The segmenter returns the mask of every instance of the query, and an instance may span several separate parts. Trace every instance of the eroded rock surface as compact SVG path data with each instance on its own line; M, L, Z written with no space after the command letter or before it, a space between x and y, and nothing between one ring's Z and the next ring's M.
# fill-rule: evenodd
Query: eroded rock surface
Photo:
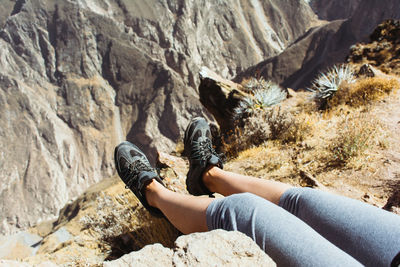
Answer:
M105 267L112 266L153 266L157 265L170 266L260 266L276 266L272 259L263 252L250 238L239 232L229 232L222 230L214 230L214 231L203 233L196 233L179 237L175 243L175 247L173 250L165 248L158 244L147 246L141 250L126 255L117 260L103 263Z
M312 8L318 16L321 19L330 21L340 19L346 19L352 16L355 11L362 0L310 0L310 4Z
M76 197L91 185L113 174L113 148L123 139L131 140L148 153L151 160L155 162L156 150L171 151L192 116L207 114L198 99L198 69L204 65L227 77L233 77L239 71L247 68L266 58L280 53L314 23L316 16L306 2L273 0L265 1L188 1L72 0L24 0L12 1L2 0L0 45L0 234L11 233L34 224L39 220L54 217L67 201Z
M351 17L345 20L336 20L310 30L291 45L282 53L277 56L272 57L254 66L239 74L234 80L237 82L252 76L256 73L266 79L270 79L283 86L295 89L304 88L310 85L313 79L319 71L323 70L335 64L344 62L349 51L350 46L359 42L367 41L369 36L374 30L378 24L387 19L400 19L400 11L397 0L385 0L381 1L365 0L355 9Z

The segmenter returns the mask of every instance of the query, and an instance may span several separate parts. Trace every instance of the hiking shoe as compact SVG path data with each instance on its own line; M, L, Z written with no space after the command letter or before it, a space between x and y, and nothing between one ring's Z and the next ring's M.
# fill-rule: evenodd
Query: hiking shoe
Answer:
M185 132L184 141L184 152L189 158L189 170L187 175L186 184L188 192L193 195L212 195L213 193L203 184L202 176L207 167L211 165L215 165L221 168L223 167L222 161L212 146L210 127L204 118L198 117L192 119Z
M159 217L163 216L162 212L158 209L149 205L146 199L144 188L150 183L152 179L156 179L160 183L165 186L155 170L151 166L145 154L135 145L127 141L124 141L115 148L114 158L117 171L120 177L126 185L136 196L147 210L153 215Z

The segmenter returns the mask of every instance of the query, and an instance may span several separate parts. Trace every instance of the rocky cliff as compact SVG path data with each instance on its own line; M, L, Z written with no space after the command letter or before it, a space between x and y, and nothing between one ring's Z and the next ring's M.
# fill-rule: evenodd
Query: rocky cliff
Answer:
M242 117L243 130L231 133L235 142L225 144L225 149L236 151L236 156L224 164L225 170L266 179L280 181L297 186L313 187L351 197L396 213L400 212L399 174L400 164L400 141L396 134L400 129L400 96L398 70L398 43L399 21L392 20L379 25L371 36L371 43L354 45L348 58L355 75L353 84L343 83L324 110L319 109L312 92L297 92L284 88L285 96L278 105L271 109L256 103L248 117ZM122 181L115 175L92 186L77 198L62 208L57 219L43 222L29 229L10 236L0 236L0 266L122 266L128 265L205 266L216 264L224 264L246 266L274 264L254 243L242 234L220 230L207 233L182 236L167 220L150 216L130 190L126 190ZM241 85L225 79L205 68L201 71L201 83L199 87L199 99L212 112L222 128L232 115L237 101L249 94L249 89L267 83L263 80L252 79ZM185 185L188 163L185 159L159 152L156 166L167 187L174 191L186 194ZM91 80L89 85L99 91L98 80ZM72 81L81 85L82 79ZM22 260L22 263L9 260Z
M323 70L335 64L345 62L350 47L355 43L367 41L369 36L378 24L388 19L400 19L400 11L397 0L385 0L381 1L365 0L356 5L360 1L316 1L311 1L315 11L318 13L325 11L318 8L321 6L326 8L331 7L333 14L343 14L343 16L332 17L321 15L324 19L335 19L344 18L340 20L335 20L312 29L307 32L286 49L285 51L278 55L267 59L239 74L235 79L236 82L252 76L256 73L260 76L274 81L285 87L289 87L295 89L304 88L308 86L319 71ZM348 10L353 10L348 15L344 16ZM350 9L344 9L344 7L352 5Z
M314 11L320 19L329 21L341 19L346 19L351 17L356 10L361 0L338 0L334 1L330 0L311 0L310 5Z
M133 141L146 151L154 161L155 150L171 151L191 116L207 113L199 102L197 90L199 68L204 65L229 78L264 59L278 54L316 22L316 16L306 2L294 0L290 1L271 0L265 1L173 1L81 0L66 1L58 0L1 0L0 23L0 204L0 233L10 233L34 224L39 220L53 217L65 203L81 193L92 184L114 173L112 154L114 146L123 139Z

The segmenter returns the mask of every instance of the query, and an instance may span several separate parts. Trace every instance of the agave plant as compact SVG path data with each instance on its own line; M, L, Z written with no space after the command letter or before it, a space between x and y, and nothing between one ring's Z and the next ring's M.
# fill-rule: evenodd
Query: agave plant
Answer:
M315 92L315 97L320 100L326 100L332 97L339 89L343 82L350 83L354 83L356 80L354 73L352 69L349 65L338 65L340 66L335 66L327 71L326 73L322 73L314 80L312 85L310 89L311 91Z
M277 104L284 100L287 96L286 91L282 90L280 86L270 81L266 81L263 79L257 79L253 78L243 85L245 90L250 94L242 100L234 111L240 117L246 114L250 114L258 110L262 110Z

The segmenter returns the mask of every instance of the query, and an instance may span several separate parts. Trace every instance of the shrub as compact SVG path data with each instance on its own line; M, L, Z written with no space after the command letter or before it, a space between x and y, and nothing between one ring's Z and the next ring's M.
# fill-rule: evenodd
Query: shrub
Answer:
M265 114L265 119L270 128L271 134L271 139L280 139L285 132L289 129L294 120L293 116L289 113L282 111L280 107L279 108L271 109L267 112Z
M130 231L135 220L136 213L134 208L132 208L127 199L122 195L118 197L118 200L114 199L108 195L102 194L102 196L97 197L96 201L97 203L97 209L95 215L86 215L81 218L80 221L84 229L89 229L93 230L99 234L101 239L106 241L114 237Z
M345 104L354 107L358 107L380 99L393 90L400 88L400 83L395 79L391 79L376 77L367 78L360 80L353 84L346 85L331 98L328 102L328 106L331 107L337 106L341 104Z
M239 104L239 105L234 111L238 118L245 117L245 115L253 113L258 110L264 110L267 108L277 104L286 99L287 93L278 85L270 81L265 81L263 78L259 79L252 78L244 83L243 84L243 88L249 95L245 97Z
M303 141L308 134L312 132L312 124L309 115L305 114L298 114L295 116L288 112L282 111L280 107L269 110L267 114L266 119L270 129L271 133L271 139L278 140L284 143L299 142Z
M229 157L237 157L239 152L255 146L259 146L268 140L277 140L283 143L300 142L304 140L306 136L312 132L312 123L307 114L300 114L294 117L291 113L283 111L280 107L272 108L251 114L249 117L242 119L244 127L237 127L223 138L223 142L225 149L225 154Z
M300 115L300 113L298 116L294 117L294 118L285 132L284 131L278 139L282 141L284 143L295 143L304 141L306 137L312 133L313 131L313 123L311 119L305 114Z
M126 191L126 193L113 196L107 195L103 193L96 198L96 211L81 217L80 224L92 234L96 238L103 242L98 242L107 253L109 253L108 259L118 258L120 256L133 250L138 250L150 243L160 243L165 246L171 247L174 241L177 237L179 233L170 223L163 219L153 217L133 199L133 196Z
M224 148L225 155L229 158L237 157L239 152L245 150L254 146L259 146L271 137L271 132L268 124L265 118L266 114L265 112L253 113L250 117L248 117L243 119L243 127L237 127L233 130L225 135L222 139L222 143Z
M380 123L365 115L354 115L356 116L349 115L343 122L339 124L338 129L340 129L337 136L329 146L329 149L332 155L333 159L333 163L340 165L344 165L352 159L363 154L364 151L373 144L376 136L377 127Z
M331 149L331 151L333 154L334 161L340 165L342 165L352 158L361 154L368 146L368 141L369 137L362 131L357 130L355 131L350 131L345 134L340 136L334 144Z
M311 91L315 92L315 99L319 102L321 107L324 107L328 99L332 98L333 96L339 89L343 84L343 83L350 84L354 83L356 80L352 68L348 65L341 65L339 66L335 66L327 71L326 73L320 73L318 77L314 80L310 89Z

